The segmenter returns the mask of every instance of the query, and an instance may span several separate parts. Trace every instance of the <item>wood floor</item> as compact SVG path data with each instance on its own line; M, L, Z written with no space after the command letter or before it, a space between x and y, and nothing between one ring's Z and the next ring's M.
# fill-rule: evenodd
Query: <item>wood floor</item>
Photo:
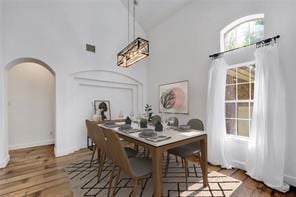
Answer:
M44 196L53 197L72 196L67 176L63 170L64 167L73 162L91 158L91 152L87 149L83 149L67 156L56 158L54 157L53 146L49 145L50 146L44 146L11 151L10 154L11 159L9 165L5 168L0 170L0 196ZM284 196L291 197L296 197L296 192L291 191L286 194L279 193L269 188L245 175L244 171L236 169L226 170L213 166L209 166L209 170L215 170L227 175L243 181L240 187L231 195L236 197L261 196L271 196L280 197Z

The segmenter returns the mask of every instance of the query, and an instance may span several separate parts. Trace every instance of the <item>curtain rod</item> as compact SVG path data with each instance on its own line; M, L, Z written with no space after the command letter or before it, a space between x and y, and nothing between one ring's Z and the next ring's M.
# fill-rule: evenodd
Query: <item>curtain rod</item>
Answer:
M215 58L225 53L226 53L239 49L254 45L262 45L262 44L264 45L269 44L272 40L277 41L275 40L280 38L280 35L276 35L278 36L271 37L257 42L252 44L247 45L237 48L221 52L213 54L208 57L213 58Z

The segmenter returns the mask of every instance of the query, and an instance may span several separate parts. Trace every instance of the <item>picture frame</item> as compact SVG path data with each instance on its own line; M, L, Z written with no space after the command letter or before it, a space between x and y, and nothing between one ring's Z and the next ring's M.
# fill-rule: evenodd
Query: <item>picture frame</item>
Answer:
M189 81L187 80L183 80L185 81L180 81L171 83L163 84L159 85L159 112L162 113L168 113L185 114L189 114L189 95L188 97L189 89Z
M94 100L94 108L95 114L99 115L103 121L106 120L111 120L111 114L110 105L110 101L108 100Z

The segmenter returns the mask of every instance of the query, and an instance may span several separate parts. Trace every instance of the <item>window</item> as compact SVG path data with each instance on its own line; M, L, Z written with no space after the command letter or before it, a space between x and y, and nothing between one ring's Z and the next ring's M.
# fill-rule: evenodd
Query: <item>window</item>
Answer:
M254 94L255 72L255 64L250 63L239 67L228 69L227 74L226 86L225 97L225 106L226 128L227 134L230 134L248 137L251 124L252 111L253 105Z
M254 95L255 73L255 66L254 62L242 62L237 65L227 70L227 76L225 96L225 110L226 132L229 134L248 137L251 125L252 117ZM260 40L264 39L264 15L252 15L237 20L232 23L223 29L220 36L221 40L221 51L229 50L241 47L246 45L255 43Z

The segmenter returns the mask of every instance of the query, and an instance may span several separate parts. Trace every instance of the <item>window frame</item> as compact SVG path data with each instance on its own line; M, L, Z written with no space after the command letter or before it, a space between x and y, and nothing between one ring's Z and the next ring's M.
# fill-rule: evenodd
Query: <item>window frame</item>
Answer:
M225 34L239 25L247 22L260 19L264 19L264 14L253 14L255 15L251 15L240 18L232 22L220 31L220 50L222 53L225 49L225 43L224 37L225 39Z
M256 66L256 61L254 60L250 61L248 61L236 64L230 65L227 66L227 70L230 69L246 66L249 66L253 64ZM234 100L226 100L226 96L224 101L224 105L225 107L227 102L228 103L244 103L248 102L250 104L252 101L254 104L254 97L253 99L243 100L238 100L238 94L236 94L236 99ZM248 140L250 136L246 136L238 135L236 129L236 134L231 134L227 133L227 130L225 130L226 136L230 137L231 138L236 138L244 140ZM225 125L227 119L240 120L248 120L250 119L238 118L237 117L237 109L236 107L235 114L235 118L228 118L225 116ZM232 85L230 84L226 84L226 81L225 84L225 92L226 90L227 85ZM249 110L249 117L251 120L252 116L250 116L250 107ZM249 89L249 93L251 96L251 89ZM249 131L250 133L251 126L250 124L249 127ZM247 84L245 83L235 83L238 84ZM255 77L254 84L256 83L256 79ZM238 92L237 89L237 85L236 88L236 92ZM225 108L225 113L226 115L226 107ZM252 83L251 81L247 83Z
M232 30L238 26L244 23L260 19L264 20L264 14L262 13L258 14L255 14L242 17L232 22L225 27L220 31L220 51L223 52L225 51L225 34ZM248 141L249 137L250 136L243 136L237 135L237 131L236 130L236 134L228 134L226 130L225 131L227 138L231 138L240 140L244 141ZM246 61L240 63L227 66L227 69L235 68L253 64L256 66L255 61ZM250 102L253 102L254 104L254 97L253 99L245 100L240 100L240 102L247 101L248 101L250 106ZM226 114L226 104L227 102L231 103L231 101L226 101L226 97L224 97L225 101L224 104L225 108L225 112ZM237 106L238 101L237 98L237 94L235 102ZM225 125L227 119L225 114ZM237 119L237 113L236 115L235 113L236 117L234 119L238 120ZM225 92L226 90L226 82L225 84ZM256 78L254 82L255 84L256 82ZM249 113L249 117L250 119L250 115ZM233 99L232 102L234 102ZM236 114L237 112L237 111L235 112Z

